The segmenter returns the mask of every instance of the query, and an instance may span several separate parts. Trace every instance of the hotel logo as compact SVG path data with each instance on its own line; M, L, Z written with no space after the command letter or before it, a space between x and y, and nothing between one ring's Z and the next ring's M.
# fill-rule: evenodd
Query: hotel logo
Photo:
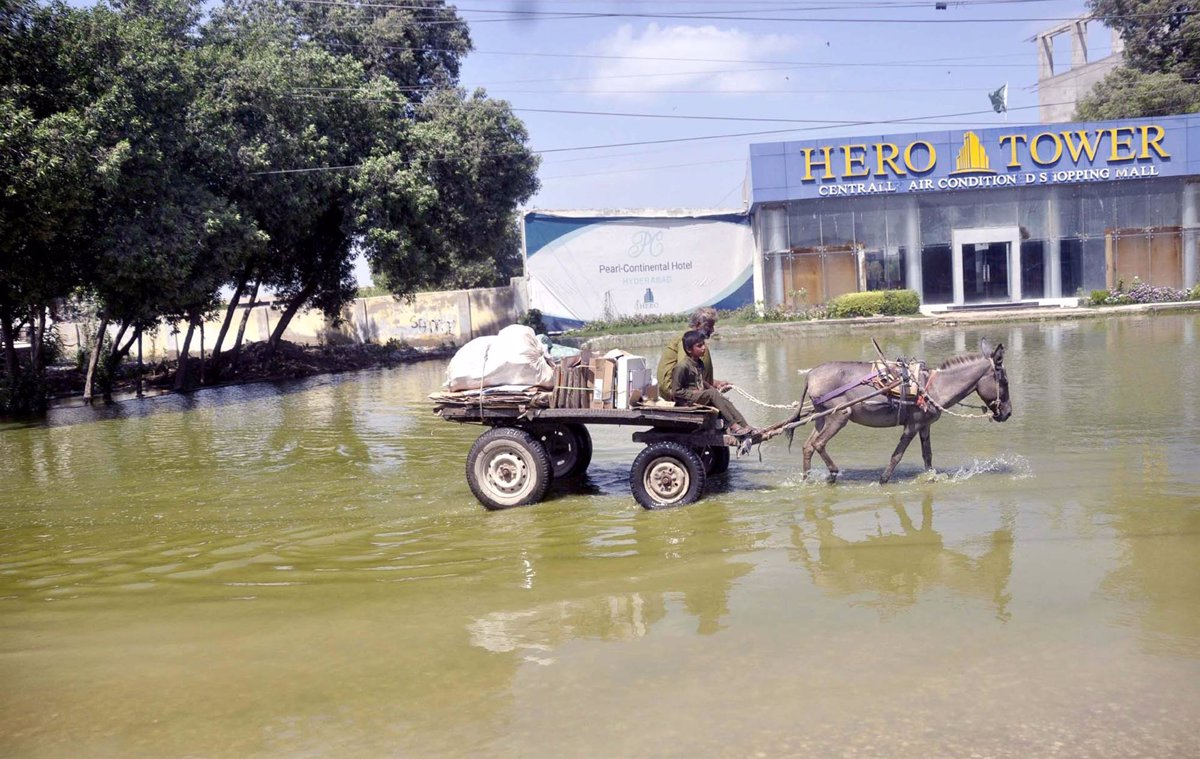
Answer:
M969 131L964 133L963 145L957 155L955 170L950 173L953 175L976 174L996 174L990 168L989 159L977 135Z

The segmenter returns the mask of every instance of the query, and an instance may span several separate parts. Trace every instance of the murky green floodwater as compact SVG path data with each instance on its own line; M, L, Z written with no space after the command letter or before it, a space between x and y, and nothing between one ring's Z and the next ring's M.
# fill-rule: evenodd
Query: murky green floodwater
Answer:
M641 510L628 494L629 428L598 428L591 479L535 507L488 514L472 499L464 479L464 456L478 429L444 423L422 401L441 379L442 362L281 385L236 387L96 409L58 409L44 424L0 426L0 754L27 757L574 757L578 756L1195 757L1200 749L1200 315L878 335L889 351L940 360L988 335L1006 342L1016 415L1006 424L945 418L932 430L937 478L919 474L920 448L914 443L892 486L873 484L896 440L896 431L848 430L830 448L846 475L837 486L799 482L799 453L778 442L733 467L698 505L658 513ZM867 335L715 343L717 373L774 402L791 401L803 386L798 370L828 359L870 356ZM751 421L764 422L778 412L756 409Z

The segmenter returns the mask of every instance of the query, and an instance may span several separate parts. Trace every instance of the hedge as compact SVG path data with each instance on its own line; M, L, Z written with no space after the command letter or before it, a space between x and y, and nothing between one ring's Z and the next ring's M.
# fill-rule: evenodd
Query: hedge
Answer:
M831 318L863 317L877 315L907 315L919 313L920 297L914 290L885 290L850 293L839 296L828 303L826 315Z

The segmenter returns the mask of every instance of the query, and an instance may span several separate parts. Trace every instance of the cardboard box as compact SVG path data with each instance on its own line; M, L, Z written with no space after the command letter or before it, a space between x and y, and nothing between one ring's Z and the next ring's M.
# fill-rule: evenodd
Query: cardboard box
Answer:
M617 380L617 364L616 360L603 357L592 357L592 368L595 374L594 381L594 388L591 405L595 409L614 409L616 378Z

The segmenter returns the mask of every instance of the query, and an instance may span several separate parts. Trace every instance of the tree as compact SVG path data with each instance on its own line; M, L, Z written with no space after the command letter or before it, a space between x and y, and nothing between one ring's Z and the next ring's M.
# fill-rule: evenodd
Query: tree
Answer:
M397 296L407 296L422 289L496 284L498 269L504 277L504 262L512 267L511 255L519 246L513 218L516 205L528 199L537 189L537 157L527 149L527 132L506 102L490 100L481 90L469 95L459 89L436 93L418 108L418 118L404 143L367 160L356 177L357 221L362 234L362 246L373 270Z
M9 2L0 9L0 124L0 237L0 346L4 355L4 381L0 393L0 407L29 411L45 403L40 383L47 309L53 299L64 295L81 282L90 262L83 244L94 225L94 193L112 174L121 149L100 143L95 127L94 109L96 56L88 40L94 32L81 12L56 2L44 8L29 2ZM28 371L23 373L15 351L16 332L24 324L31 326L32 342Z
M1175 0L1088 0L1093 15L1120 33L1125 45L1125 65L1113 71L1078 103L1076 117L1080 119L1113 119L1200 111L1200 4Z

